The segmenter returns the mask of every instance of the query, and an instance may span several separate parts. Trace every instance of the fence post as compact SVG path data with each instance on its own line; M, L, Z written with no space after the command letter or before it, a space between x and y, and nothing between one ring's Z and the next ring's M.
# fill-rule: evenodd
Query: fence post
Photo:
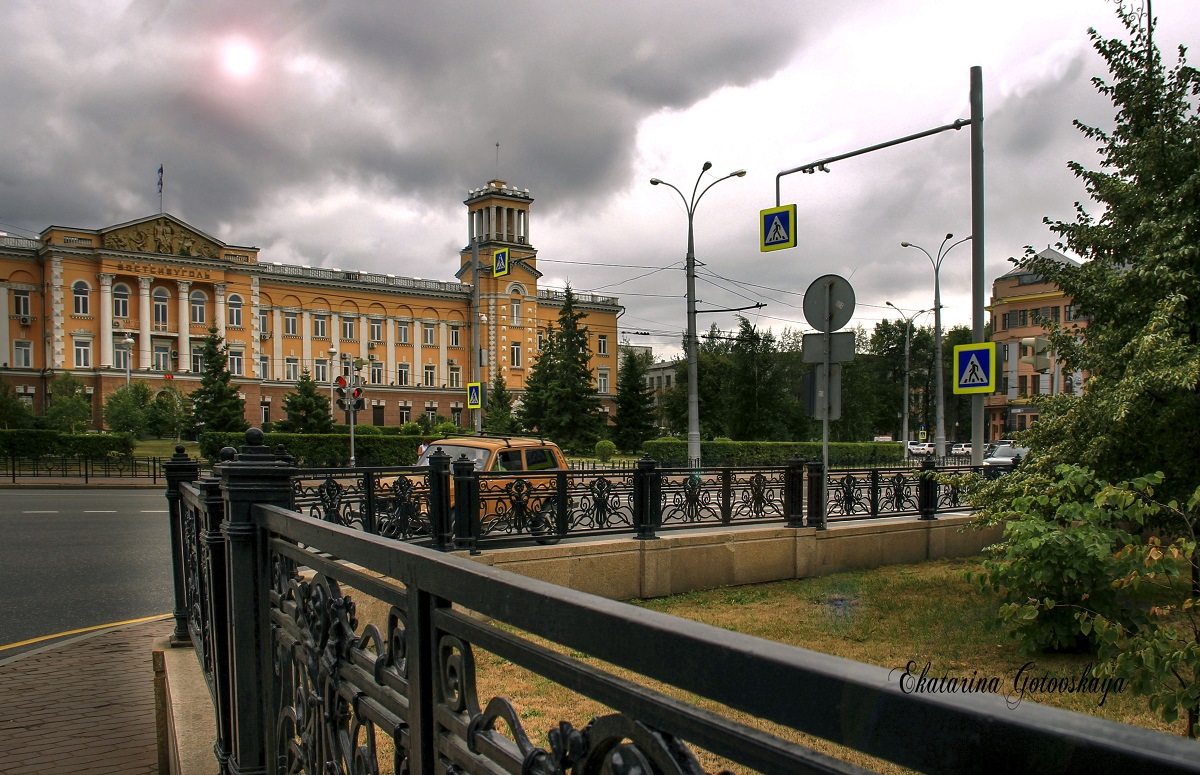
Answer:
M921 520L931 520L936 519L937 504L938 500L935 465L932 460L927 459L922 462L918 485L918 499Z
M455 494L453 511L454 515L454 541L456 548L468 548L473 552L477 552L477 533L475 526L479 520L478 510L479 496L478 490L479 480L472 461L463 454L451 464Z
M879 514L879 505L880 499L879 494L880 474L878 468L872 468L870 474L870 512L872 517L877 517Z
M721 470L721 517L722 523L728 525L732 519L732 469L724 466Z
M638 540L647 540L656 539L655 530L659 516L658 502L660 489L661 475L656 469L656 462L647 455L637 461L634 475L633 498L633 517L635 532L634 538Z
M819 460L808 461L806 466L808 474L808 509L807 526L819 529L827 529L827 494L823 481L823 463Z
M291 481L296 469L291 458L279 459L264 443L264 434L260 429L252 428L245 433L246 443L232 461L220 464L215 472L220 478L225 511L224 532L227 544L228 609L230 641L230 674L232 733L229 768L234 773L274 772L275 696L269 605L272 574L266 531L262 529L255 507L262 505L289 506L291 499Z
M207 548L206 556L201 554L193 571L200 576L195 591L199 599L195 601L203 621L196 624L202 628L206 625L209 635L207 643L201 644L207 651L207 667L211 671L217 731L217 738L214 749L221 773L227 772L232 740L233 715L228 678L231 674L229 623L228 609L227 544L223 530L224 508L219 479L211 472L196 483L204 505L195 525L196 539ZM226 463L234 458L235 451L227 446L221 461Z
M174 589L174 613L175 627L170 639L173 646L187 645L191 643L187 622L188 614L186 587L184 548L180 487L183 482L193 482L199 477L199 464L187 456L183 444L175 447L175 455L164 465L167 488L166 495L168 506Z
M788 462L784 474L784 506L788 527L797 528L804 528L803 484L805 460L801 458L791 458Z
M449 551L453 545L453 532L450 502L450 457L439 447L428 457L429 465L429 500L430 522L433 535L434 547L441 551Z
M379 534L376 525L376 494L375 490L376 478L376 473L369 470L363 472L364 495L362 520L364 533L373 534Z

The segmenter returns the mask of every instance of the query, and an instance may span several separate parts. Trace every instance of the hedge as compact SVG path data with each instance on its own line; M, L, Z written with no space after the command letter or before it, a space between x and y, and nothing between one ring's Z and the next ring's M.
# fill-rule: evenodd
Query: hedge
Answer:
M129 433L72 434L54 430L41 430L21 429L17 430L0 430L0 454L6 457L33 457L53 455L96 457L123 455L132 455L136 441Z
M701 442L701 455L705 466L740 465L783 465L793 458L819 460L822 456L821 442L778 442L713 440ZM858 443L836 442L829 445L830 467L872 464L904 463L903 445L893 442L866 442ZM687 465L687 440L672 438L661 438L645 442L642 446L643 452L661 465L674 467Z
M273 432L265 434L265 444L273 449L280 445L303 466L343 465L349 461L350 455L349 435L340 433L322 434L298 434ZM356 434L356 463L360 465L414 465L417 458L417 450L422 440L422 436L362 435ZM245 433L224 433L208 432L200 435L200 453L209 461L216 462L223 447L229 446L238 449L245 444Z

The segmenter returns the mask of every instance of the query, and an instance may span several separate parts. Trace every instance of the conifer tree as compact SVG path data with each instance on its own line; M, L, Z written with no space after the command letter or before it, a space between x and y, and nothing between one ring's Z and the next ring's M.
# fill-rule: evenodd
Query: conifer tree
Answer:
M525 381L525 389L518 412L519 425L527 432L547 433L548 416L553 410L553 398L551 394L551 387L556 358L555 351L556 334L553 323L549 323L544 341L542 351L534 362Z
M332 423L328 396L312 378L308 369L303 369L294 391L284 397L283 407L286 417L275 424L275 431L289 433L332 433Z
M621 451L628 453L637 453L642 443L656 435L652 390L646 383L646 375L650 362L650 356L637 354L631 347L622 347L616 398L616 411L613 421L612 440Z
M506 383L502 375L497 372L490 386L483 427L487 433L496 434L511 434L515 429L516 425L512 405L513 401L512 394L507 388Z
M237 388L232 383L232 377L228 369L227 347L215 328L210 328L208 336L204 339L201 349L203 368L200 386L188 396L193 404L193 419L199 432L238 432L246 430L249 426L244 417L244 400L239 397Z
M563 447L578 451L591 450L600 435L603 422L590 364L591 350L586 326L582 324L585 313L576 310L574 294L568 284L558 318L558 331L554 346L555 360L551 385L552 411L548 415L547 434Z

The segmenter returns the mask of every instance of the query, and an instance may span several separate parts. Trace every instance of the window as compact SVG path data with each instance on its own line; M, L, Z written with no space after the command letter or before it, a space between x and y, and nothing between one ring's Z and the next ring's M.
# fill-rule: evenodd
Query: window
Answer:
M386 408L382 405L377 404L372 406L371 405L372 417L372 424L376 426L383 426L385 423L384 413Z
M408 386L410 383L410 369L408 364L398 364L397 381L397 385L402 386Z
M298 381L299 377L299 360L296 358L287 358L285 361L285 373L284 377L286 381Z
M87 340L74 340L74 364L75 368L91 368L91 342Z
M537 333L537 348L539 352L543 351L545 344L545 334L544 330L539 329Z
M519 341L515 341L510 344L510 366L514 368L522 368L521 351L521 344Z
M192 359L192 373L202 373L204 370L204 363L202 353L193 349L191 357Z
M409 407L400 407L398 411L399 411L399 424L405 424L410 422L411 412Z
M1003 394L1007 394L1009 387L1009 376L1006 374L1001 376L999 393Z
M116 340L114 343L114 368L121 370L125 370L132 367L132 354L130 348L125 347L122 340Z
M546 448L534 448L526 450L525 457L526 464L525 468L532 471L541 470L545 470L557 468L557 462L550 450Z
M1038 374L1031 375L1030 384L1030 395L1038 395L1041 391L1041 385L1042 375Z
M204 293L198 290L192 292L190 296L190 319L192 324L204 324L206 321L206 305L207 299Z
M113 285L113 318L125 318L130 317L130 288L124 284L120 283ZM28 298L25 303L28 304Z
M297 313L293 312L285 312L283 317L284 329L283 334L289 336L294 336L298 335Z
M1018 375L1018 396L1026 396L1028 393L1028 375Z
M153 348L153 352L152 356L153 360L153 370L163 372L171 371L171 362L169 345L156 343Z
M270 422L270 413L271 403L261 403L260 406L261 420L264 424Z
M26 290L13 290L13 314L20 316L31 316L30 292Z
M462 408L458 407L451 408L451 420L454 425L462 427Z
M32 342L26 341L16 341L14 344L14 355L13 362L14 368L32 368Z
M512 300L510 304L510 325L515 326L521 325L521 303L517 300Z
M461 346L461 326L451 326L448 328L449 344L450 347L457 347Z
M1001 315L1000 324L1000 330L1006 330L1012 326L1012 312L1006 312Z
M597 371L597 389L600 394L607 394L609 391L609 372L605 368Z
M383 332L382 334L383 322L381 319L372 319L369 321L370 329L370 341L375 342L379 342L383 341Z
M607 335L599 335L597 342L597 354L603 356L608 355L608 339Z
M243 376L244 351L240 350L230 350L228 353L228 369L230 373L235 376Z
M1071 304L1064 307L1063 317L1064 321L1069 322L1076 318L1077 312L1075 305Z
M422 323L422 341L424 345L436 345L436 323Z
M671 386L671 381L672 377L670 374L666 374L665 377L665 383L664 383L666 388L670 388Z
M433 365L426 365L424 368L424 378L423 382L424 386L429 387L436 386L436 367Z
M80 280L73 284L74 307L73 308L75 315L90 315L90 310L89 302L90 296L90 290L86 282Z
M270 311L265 309L260 309L259 314L259 332L268 332L271 330L270 323Z
M259 378L264 380L271 379L270 362L270 357L266 355L260 355L258 361L258 374Z
M384 364L377 360L370 362L370 384L376 385L380 385L384 384Z
M312 317L313 331L313 338L328 338L328 315L316 315Z
M160 287L153 292L153 314L154 330L159 331L166 331L168 322L169 293L165 289Z
M437 412L436 407L426 407L425 414L427 419L429 423L436 423L437 419Z
M1028 325L1028 310L1018 310L1018 327L1023 327Z
M398 321L396 325L397 343L402 344L410 344L410 324L407 322L402 322Z
M241 297L237 295L233 295L229 297L227 304L227 325L231 327L240 328L242 325L242 311L243 303Z
M329 381L328 361L322 359L314 360L314 372L313 379L318 383L324 383Z
M340 317L341 325L341 340L355 340L355 321L353 317L344 315Z
M448 386L451 388L461 388L461 367L453 366L449 368L449 379Z

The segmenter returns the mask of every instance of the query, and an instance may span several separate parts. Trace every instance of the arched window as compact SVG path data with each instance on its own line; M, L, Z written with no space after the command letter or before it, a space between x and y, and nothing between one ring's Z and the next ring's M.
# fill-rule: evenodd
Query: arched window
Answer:
M192 324L204 324L206 321L206 310L207 298L203 291L195 290L190 295L190 319Z
M114 318L129 318L129 308L130 290L128 286L124 284L117 284L113 286L113 308L112 313Z
M74 307L74 314L79 315L88 315L90 310L89 299L90 289L86 282L80 280L73 283Z
M243 303L241 297L237 295L232 295L228 298L227 307L227 325L231 327L242 327L242 313Z
M153 291L152 297L153 301L153 316L154 330L159 331L166 331L168 323L169 293L165 288L159 287Z

